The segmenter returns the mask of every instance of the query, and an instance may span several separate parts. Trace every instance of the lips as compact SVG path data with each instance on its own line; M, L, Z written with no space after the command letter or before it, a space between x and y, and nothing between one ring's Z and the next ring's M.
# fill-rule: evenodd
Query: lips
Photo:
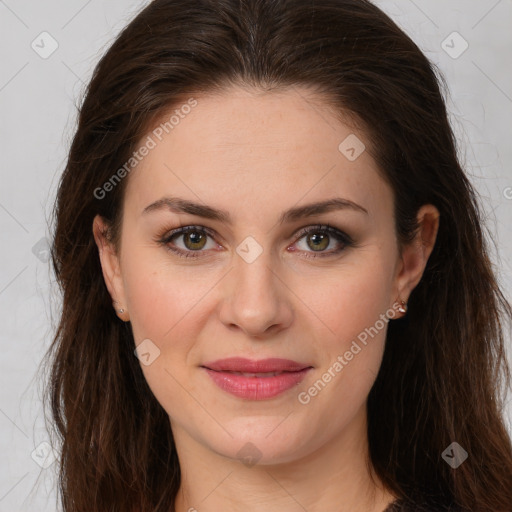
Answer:
M263 400L272 398L283 393L299 384L304 378L306 374L312 367L295 361L275 358L254 361L243 358L230 358L209 362L202 366L215 384L221 389L235 396L249 400Z
M310 367L310 365L300 363L292 360L276 358L271 358L260 360L250 360L245 358L235 357L204 363L203 367L216 371L225 372L234 372L252 374L265 374L300 371Z

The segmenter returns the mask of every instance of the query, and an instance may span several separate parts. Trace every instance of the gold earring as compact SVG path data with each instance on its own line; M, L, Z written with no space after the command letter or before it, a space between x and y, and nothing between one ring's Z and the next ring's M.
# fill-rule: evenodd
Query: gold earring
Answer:
M406 313L408 308L406 302L402 300L400 300L400 304L398 308L398 310L399 312L404 314Z

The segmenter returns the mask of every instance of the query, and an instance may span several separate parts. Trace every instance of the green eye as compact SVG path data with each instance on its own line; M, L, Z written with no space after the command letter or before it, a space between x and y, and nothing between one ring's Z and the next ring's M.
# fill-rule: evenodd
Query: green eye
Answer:
M309 227L299 233L299 241L306 236L306 243L308 248L312 249L312 251L303 251L306 252L320 253L317 255L308 255L304 257L308 258L325 257L339 254L341 252L347 247L353 246L354 244L353 240L347 235L341 231L328 225L321 225L317 226ZM325 251L329 246L332 239L342 246L330 251Z
M328 225L319 225L306 228L296 235L296 240L295 244L305 237L307 246L310 250L299 250L299 252L310 253L318 253L318 254L303 256L309 258L326 257L336 255L342 252L346 248L355 245L350 236L335 228ZM187 226L167 232L157 240L160 244L164 245L167 249L180 257L189 257L198 258L203 253L208 241L208 236L214 240L214 233L202 226ZM333 239L339 246L337 249L326 251ZM182 237L182 248L176 246L176 241Z

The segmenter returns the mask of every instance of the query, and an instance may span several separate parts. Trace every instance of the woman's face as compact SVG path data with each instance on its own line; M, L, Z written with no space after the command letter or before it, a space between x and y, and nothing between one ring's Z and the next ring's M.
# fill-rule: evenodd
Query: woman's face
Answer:
M140 141L149 148L129 176L125 197L119 258L109 251L100 251L105 278L113 298L122 305L131 323L142 369L154 396L168 413L178 446L193 444L231 458L253 457L261 464L295 461L336 440L365 434L365 402L381 364L388 319L398 317L397 300L406 299L420 278L425 260L418 245L400 257L395 234L392 190L379 176L375 162L361 144L370 145L365 135L342 123L304 88L263 94L234 87L221 95L196 97L193 108L181 108L178 122L167 132L157 126ZM212 363L226 358L243 358L253 361L278 358L295 362L295 367L282 364L255 367ZM308 204L334 202L336 206L307 208ZM187 234L169 232L187 226L196 227ZM199 205L180 212L180 201ZM258 376L232 374L237 369ZM331 233L317 226L330 224ZM260 375L273 370L277 376ZM164 124L173 112L161 119Z

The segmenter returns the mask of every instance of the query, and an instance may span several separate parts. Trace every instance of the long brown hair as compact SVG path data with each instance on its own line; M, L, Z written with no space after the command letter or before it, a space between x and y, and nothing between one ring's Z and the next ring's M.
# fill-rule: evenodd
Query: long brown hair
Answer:
M59 483L64 512L171 511L180 482L180 469L168 416L150 391L134 353L134 340L129 325L116 318L103 277L92 229L93 218L100 213L111 225L110 238L118 243L126 176L102 198L97 192L131 156L153 120L194 93L223 90L228 85L252 85L264 91L300 86L314 86L340 114L349 114L362 125L372 143L371 152L394 191L396 228L400 245L411 240L417 228L415 215L423 204L435 204L441 215L437 241L421 281L410 296L408 315L389 324L382 367L368 398L368 434L371 462L379 477L396 496L418 499L440 511L443 507L466 511L503 512L512 510L512 445L503 421L503 400L511 380L505 356L504 327L512 312L494 277L478 199L457 158L456 144L447 116L439 74L408 36L379 9L366 0L154 0L121 33L97 65L79 110L78 124L58 190L54 214L55 227L51 252L54 272L64 294L60 321L47 357L52 366L46 394L61 447ZM455 441L469 453L466 461L454 470L441 455Z

